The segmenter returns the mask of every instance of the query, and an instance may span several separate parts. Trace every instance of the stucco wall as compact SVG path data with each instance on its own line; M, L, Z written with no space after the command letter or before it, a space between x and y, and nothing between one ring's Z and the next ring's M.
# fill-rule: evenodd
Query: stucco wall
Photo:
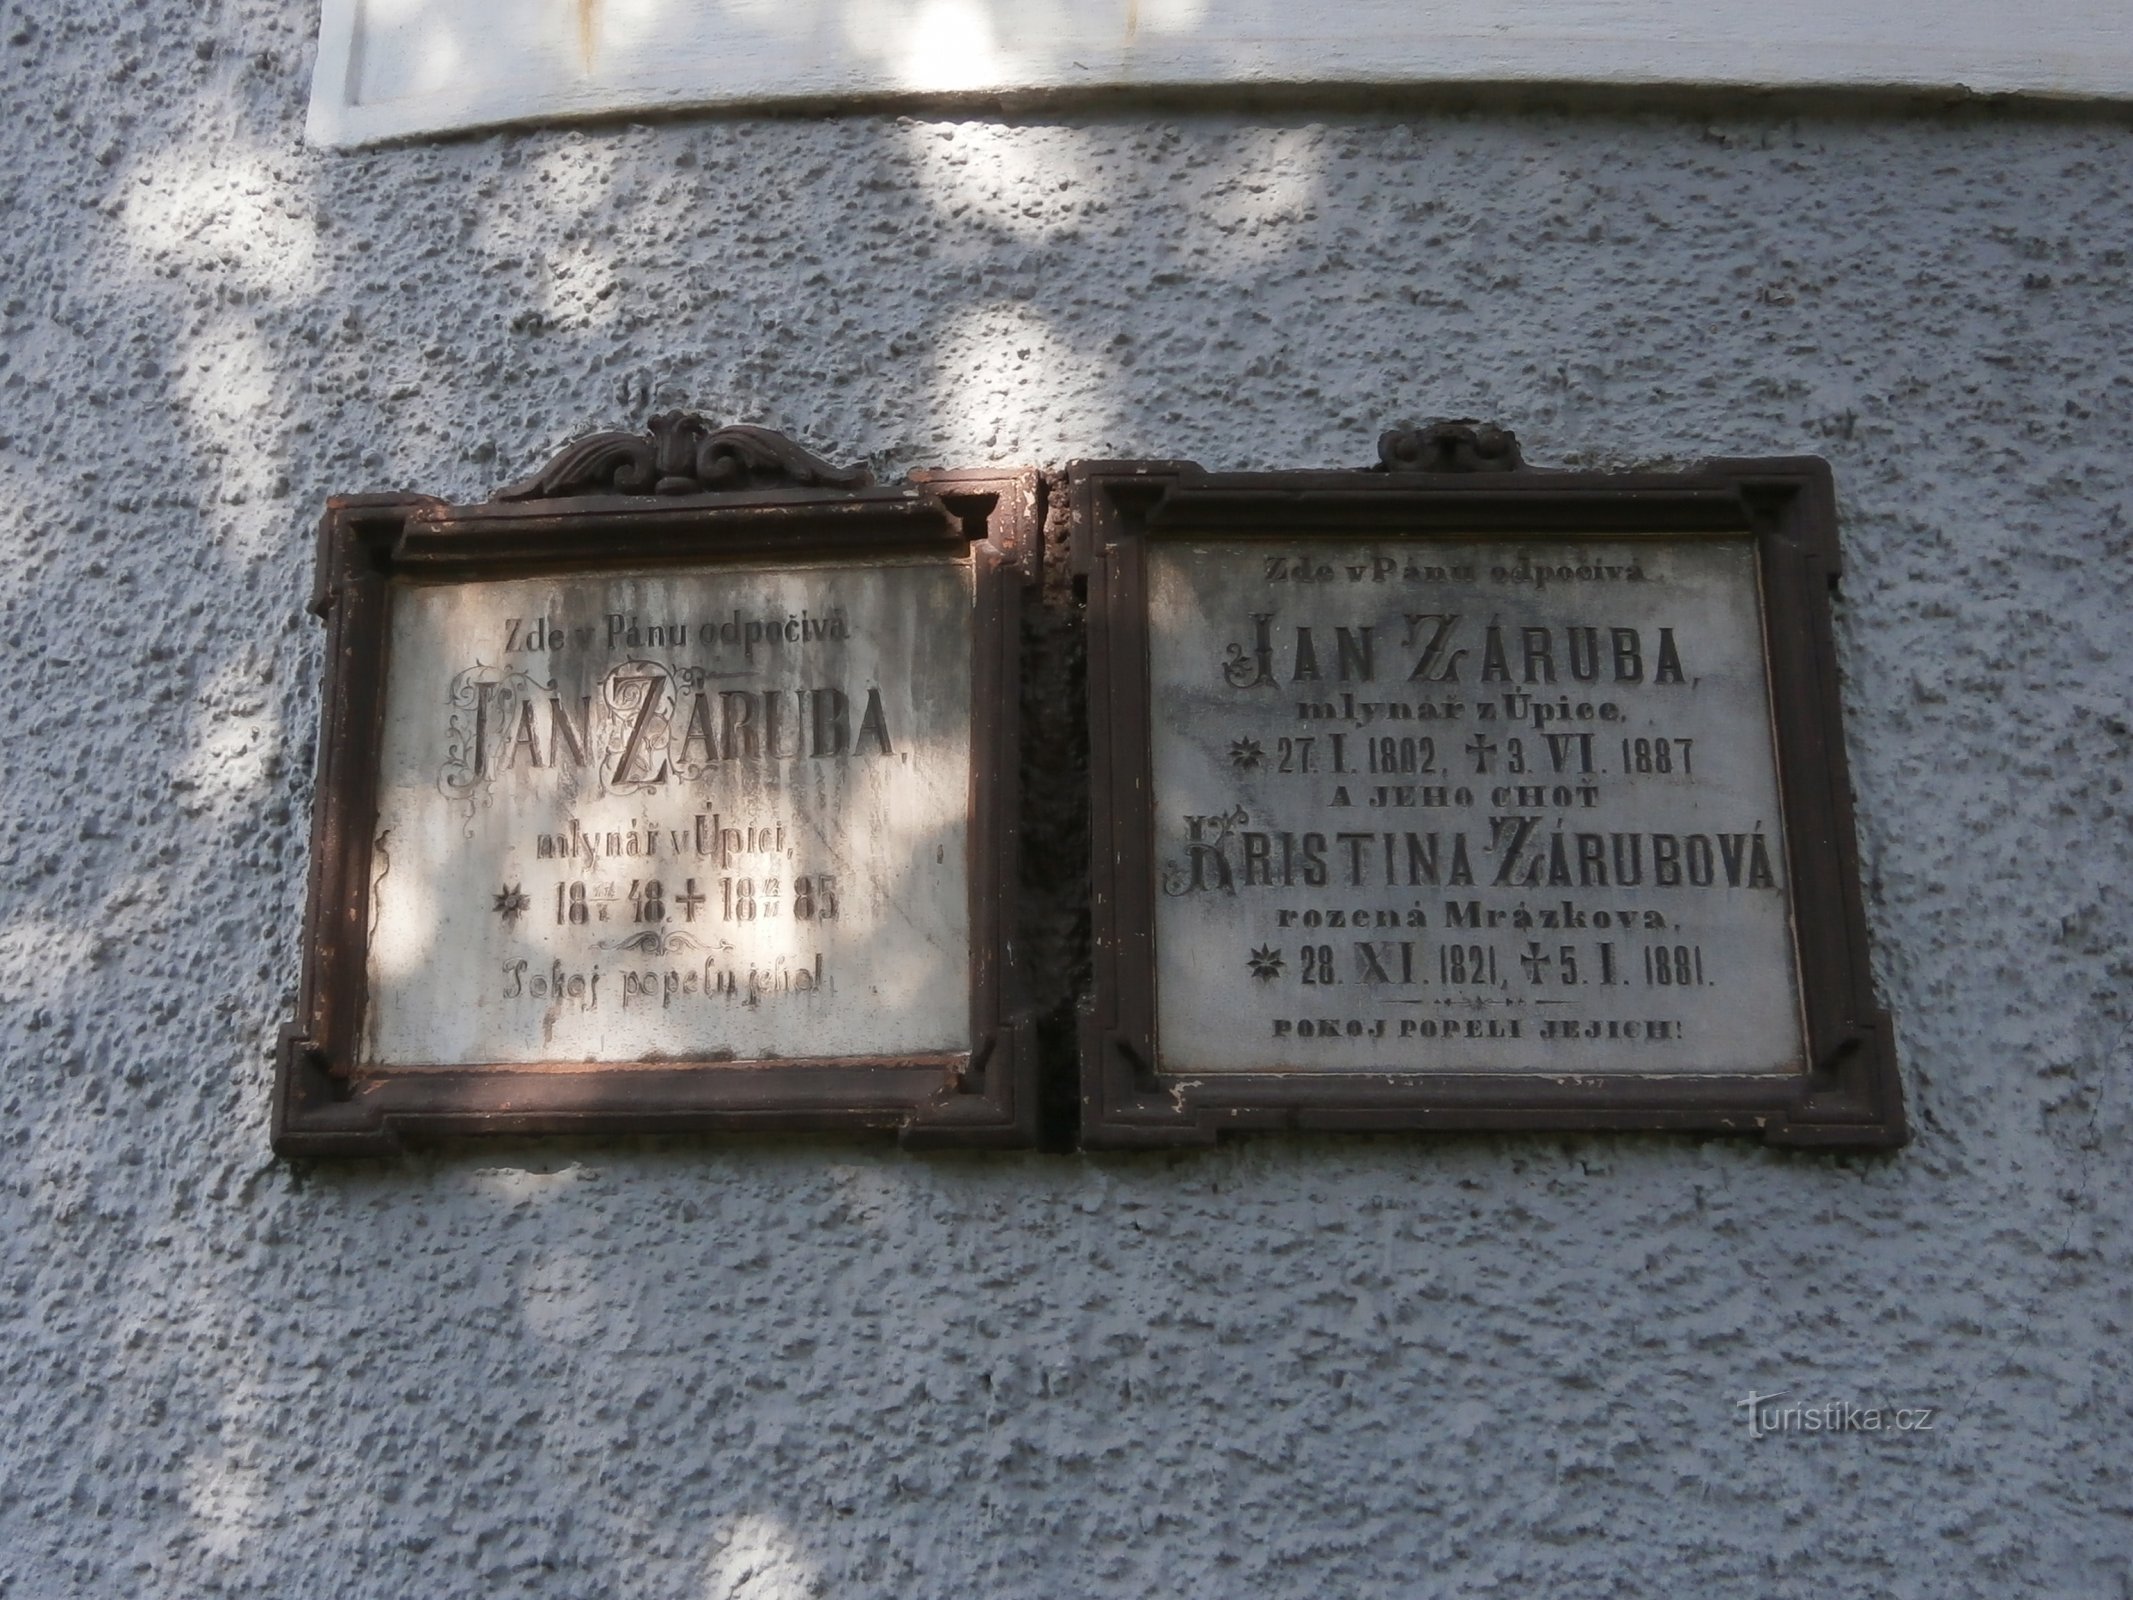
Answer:
M2114 123L1937 117L1723 123L1581 115L675 123L324 156L299 146L312 17L304 6L154 4L10 9L0 45L0 603L10 690L0 707L0 1595L795 1595L2120 1594L2133 1548L2127 1151L2129 476L2133 471L2133 132ZM292 1002L320 643L305 603L313 519L326 492L403 486L477 498L576 432L682 402L884 467L1172 452L1227 467L1363 463L1386 421L1448 412L1505 420L1543 463L1819 451L1836 465L1849 570L1838 622L1877 974L1898 1026L1916 1142L1893 1159L1835 1159L1674 1138L1263 1141L1177 1158L926 1158L845 1144L539 1147L300 1171L268 1155L269 1044ZM1941 1408L1930 1434L1749 1439L1736 1400L1748 1392Z

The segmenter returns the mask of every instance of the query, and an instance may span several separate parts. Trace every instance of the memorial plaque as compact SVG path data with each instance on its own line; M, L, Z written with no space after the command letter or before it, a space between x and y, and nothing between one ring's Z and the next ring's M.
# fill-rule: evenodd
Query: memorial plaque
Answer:
M1033 1132L1026 1026L1006 1012L1017 590L1034 554L1035 477L954 473L878 490L770 435L669 416L648 436L600 435L482 508L411 499L336 502L322 537L321 601L333 632L304 1018L286 1034L278 1141L287 1151L349 1151L427 1135L634 1128L890 1126L911 1142L1021 1143Z
M1075 469L1076 556L1091 578L1098 994L1084 1049L1085 1139L1099 1145L1192 1141L1241 1127L1684 1127L1753 1131L1791 1143L1886 1145L1903 1136L1889 1037L1867 982L1826 609L1836 550L1826 469L1814 462L1728 463L1669 477L1603 477L1526 471L1505 434L1457 428L1387 437L1381 472L1210 476L1186 465L1114 464Z

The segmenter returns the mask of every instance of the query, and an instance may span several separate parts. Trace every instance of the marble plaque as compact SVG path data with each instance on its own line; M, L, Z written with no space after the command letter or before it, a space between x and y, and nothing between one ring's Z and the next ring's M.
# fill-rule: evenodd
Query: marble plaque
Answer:
M1147 548L1157 1067L1164 1075L1413 1071L1638 1075L1798 1073L1806 1053L1756 545L1741 537L1354 541L1162 540Z
M361 1065L373 1071L483 1064L632 1063L900 1056L970 1049L971 938L967 818L971 785L973 574L967 559L919 556L860 564L721 565L402 586L393 600L384 734L380 747Z

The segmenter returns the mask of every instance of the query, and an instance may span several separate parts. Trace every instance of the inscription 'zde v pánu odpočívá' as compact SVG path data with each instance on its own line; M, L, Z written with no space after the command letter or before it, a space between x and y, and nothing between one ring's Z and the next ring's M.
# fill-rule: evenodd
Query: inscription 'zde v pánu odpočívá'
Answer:
M1323 544L1159 542L1149 549L1154 798L1157 817L1158 1052L1163 1071L1468 1070L1641 1073L1791 1071L1802 1056L1801 1021L1755 552L1748 538Z
M869 566L689 569L407 588L397 596L390 639L394 667L381 762L365 1058L376 1066L892 1055L968 1048L969 919L967 859L972 581L967 562L916 558Z

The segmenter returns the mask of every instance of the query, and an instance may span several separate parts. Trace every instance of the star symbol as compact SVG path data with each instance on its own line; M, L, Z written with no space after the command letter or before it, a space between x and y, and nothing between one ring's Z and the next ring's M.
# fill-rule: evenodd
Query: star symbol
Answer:
M1259 741L1251 738L1240 738L1232 741L1229 756L1234 766L1241 770L1257 769L1263 759L1264 751Z
M515 925L516 920L530 906L530 901L517 884L505 888L495 895L493 908L504 920L507 927Z
M1248 960L1253 975L1261 981L1269 981L1277 977L1283 969L1284 963L1281 952L1271 947L1262 946L1251 951Z

